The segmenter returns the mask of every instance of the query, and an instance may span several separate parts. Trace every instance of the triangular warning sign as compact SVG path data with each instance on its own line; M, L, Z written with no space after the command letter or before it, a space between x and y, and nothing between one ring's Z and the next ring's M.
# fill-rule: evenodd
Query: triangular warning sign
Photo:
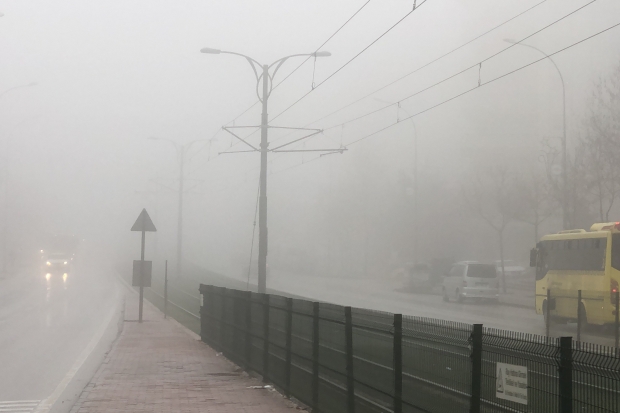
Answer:
M500 368L497 369L496 388L496 393L504 393L504 382L503 378L502 369Z
M138 231L155 232L156 229L150 217L145 209L143 209L133 226L132 225L131 231Z

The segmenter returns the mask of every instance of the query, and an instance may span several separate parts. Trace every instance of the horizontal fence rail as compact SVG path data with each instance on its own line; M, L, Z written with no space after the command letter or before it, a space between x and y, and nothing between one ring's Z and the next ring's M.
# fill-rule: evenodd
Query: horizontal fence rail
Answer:
M560 413L587 412L614 413L620 411L620 360L613 348L578 343L569 337L553 338L486 328L479 324L474 325L382 312L224 288L201 284L200 331L201 339L236 363L261 375L264 381L273 383L288 397L294 397L317 412L327 413L406 412L442 412L459 413L521 412Z

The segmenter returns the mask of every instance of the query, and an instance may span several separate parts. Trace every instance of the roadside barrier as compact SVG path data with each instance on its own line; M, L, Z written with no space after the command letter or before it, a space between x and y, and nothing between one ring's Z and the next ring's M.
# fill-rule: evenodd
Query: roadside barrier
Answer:
M224 288L201 284L202 304L200 308L201 339L247 370L260 374L265 382L273 383L288 397L294 397L317 412L327 413L404 412L542 412L610 412L620 412L620 359L614 348L574 342L571 337L553 338L486 328L479 324L472 325L341 306L332 304Z

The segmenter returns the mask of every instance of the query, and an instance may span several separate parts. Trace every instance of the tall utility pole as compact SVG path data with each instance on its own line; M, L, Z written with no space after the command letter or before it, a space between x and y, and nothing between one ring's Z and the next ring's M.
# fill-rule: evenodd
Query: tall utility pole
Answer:
M235 134L231 129L240 128L249 128L247 126L224 127L224 129L252 149L251 150L222 152L226 153L251 152L260 152L261 156L260 179L259 212L259 241L258 274L258 292L266 293L268 241L267 216L267 166L268 152L343 152L345 148L334 149L288 150L280 150L284 147L322 132L318 129L293 128L270 126L268 122L268 100L273 88L273 80L277 72L284 62L290 58L303 56L310 57L326 57L332 55L328 52L320 51L312 53L291 55L277 60L269 65L263 65L251 57L238 53L209 48L203 48L200 53L215 54L230 54L240 56L246 59L251 66L257 80L257 95L262 104L262 111L260 128L261 132L261 140L259 149L252 145L243 138ZM271 149L269 149L268 134L268 128L293 129L312 131L309 135L294 140ZM258 92L262 85L262 96ZM275 66L272 74L268 71Z
M260 153L261 159L260 177L259 212L259 235L258 258L258 292L266 294L267 262L268 247L267 208L267 173L268 129L268 101L269 95L268 91L269 69L268 65L263 65L262 81L263 79L262 98L261 131Z
M537 51L544 55L554 66L560 78L562 86L563 133L561 145L562 159L562 186L561 190L562 204L562 212L563 230L571 229L574 225L569 213L568 179L567 164L567 146L566 123L566 96L565 83L561 72L559 68L552 58L543 51L536 47L528 44L521 43L512 39L505 39L505 42L517 45L528 47Z
M184 171L187 154L192 145L198 142L209 142L209 151L212 139L200 139L188 142L188 143L181 145L169 139L156 137L149 137L148 140L159 140L171 143L175 148L179 164L179 174L177 223L176 264L176 276L181 278L183 270L183 212L184 190L184 182L185 180Z

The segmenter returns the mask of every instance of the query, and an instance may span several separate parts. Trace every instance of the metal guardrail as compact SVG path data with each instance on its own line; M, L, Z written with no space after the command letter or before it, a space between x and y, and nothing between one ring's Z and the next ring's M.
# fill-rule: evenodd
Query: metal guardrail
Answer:
M200 285L203 303L200 309L201 339L244 368L255 371L280 388L286 396L295 398L319 412L451 412L545 412L620 412L620 360L612 347L578 345L569 338L557 339L426 318L413 317L230 289ZM503 363L528 367L527 405L496 397L496 363Z

